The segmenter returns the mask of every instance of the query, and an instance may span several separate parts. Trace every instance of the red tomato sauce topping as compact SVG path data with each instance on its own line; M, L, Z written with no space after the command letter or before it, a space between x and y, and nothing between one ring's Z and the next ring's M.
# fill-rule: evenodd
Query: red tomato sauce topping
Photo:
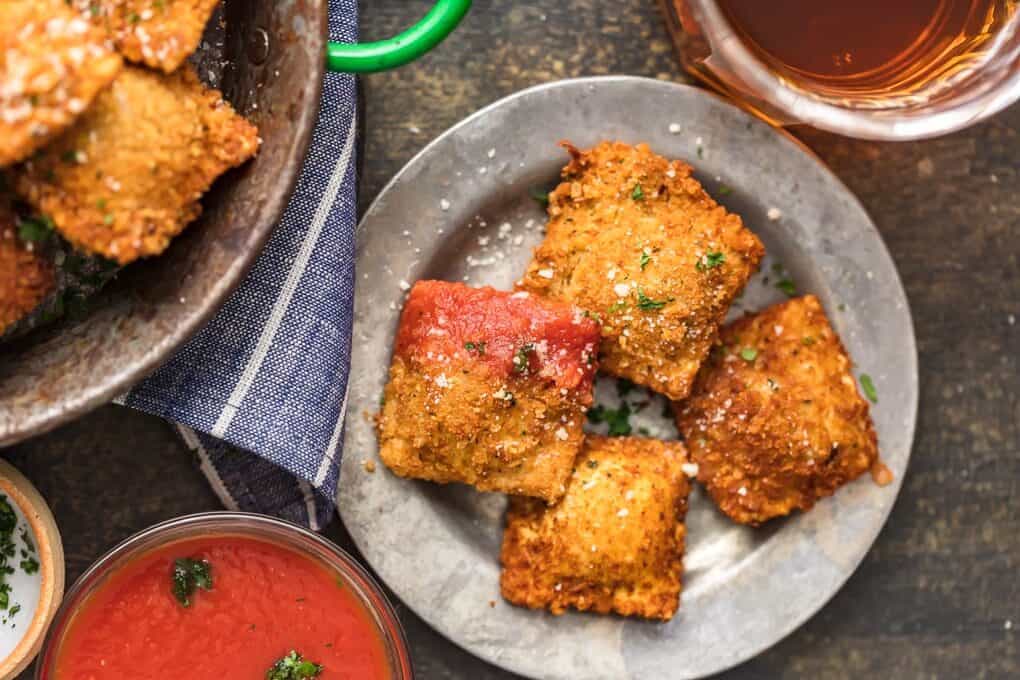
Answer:
M174 543L141 556L112 575L86 602L71 625L58 653L54 680L160 680L188 678L192 680L262 679L273 664L292 650L324 667L319 680L386 680L390 675L384 644L368 612L332 571L303 555L265 541L242 537L216 536ZM196 590L189 608L183 607L171 593L171 574L175 558L202 558L210 563L214 587L210 591Z
M481 365L499 378L523 375L538 375L551 380L560 388L588 390L595 373L600 333L599 324L572 305L544 300L524 292L509 293L486 287L474 289L463 284L438 281L418 281L412 289L405 304L396 341L395 353L425 365L449 363Z

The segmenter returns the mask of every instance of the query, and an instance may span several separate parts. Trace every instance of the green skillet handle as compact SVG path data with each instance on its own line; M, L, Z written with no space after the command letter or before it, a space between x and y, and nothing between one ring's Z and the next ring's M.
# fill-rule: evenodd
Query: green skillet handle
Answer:
M332 72L369 73L395 68L410 62L425 54L441 42L459 23L471 6L471 0L438 0L435 5L421 21L404 32L390 39L370 43L354 44L329 43L327 47L327 66Z

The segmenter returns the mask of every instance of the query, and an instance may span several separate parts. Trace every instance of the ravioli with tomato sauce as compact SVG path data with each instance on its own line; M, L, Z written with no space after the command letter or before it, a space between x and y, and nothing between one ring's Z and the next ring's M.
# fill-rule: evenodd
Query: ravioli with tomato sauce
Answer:
M570 304L541 299L526 292L511 293L439 281L420 281L411 290L402 314L378 427L381 459L397 475L441 482L463 482L484 490L536 497L552 503L561 497L583 439L583 414L591 403L600 334L597 322Z

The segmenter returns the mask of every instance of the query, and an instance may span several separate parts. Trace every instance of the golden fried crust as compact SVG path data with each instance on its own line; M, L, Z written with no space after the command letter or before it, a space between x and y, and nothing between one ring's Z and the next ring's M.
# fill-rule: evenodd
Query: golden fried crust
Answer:
M34 310L55 288L55 278L53 269L49 261L38 254L30 244L25 244L18 238L14 217L4 198L0 196L0 336L12 325Z
M692 176L691 166L654 155L644 143L635 147L619 143L604 142L584 153L566 144L573 157L562 173L564 181L550 195L548 232L518 286L525 290L576 304L602 318L602 369L678 400L687 396L698 368L717 336L718 328L735 296L740 292L764 255L764 248L755 235L743 227L740 218L716 204Z
M681 468L686 460L683 444L648 439L589 436L578 458L564 498L551 508L530 498L511 497L501 553L501 593L511 603L561 614L568 608L665 620L671 619L679 606L689 483Z
M816 296L807 296L782 303L755 315L748 315L724 328L717 347L699 375L691 399L676 406L677 422L693 461L700 467L697 475L721 510L737 522L755 525L798 509L809 510L816 501L869 470L885 470L878 460L877 438L870 419L868 404L857 391L850 360Z
M67 128L91 103L96 95L112 81L121 68L121 57L107 45L105 33L80 17L61 0L3 0L0 4L0 167L21 161Z
M169 73L177 69L198 46L207 23L219 0L73 0L73 5L97 25L105 29L116 44L118 50L128 59Z
M591 403L598 338L597 325L570 306L493 290L435 281L416 283L405 306L378 424L381 460L397 475L440 482L463 482L484 490L532 496L551 502L561 497L581 443L585 408Z
M201 213L199 199L219 175L255 155L259 144L257 130L226 103L218 91L205 88L188 66L169 76L128 66L73 128L16 170L15 189L38 210L52 219L60 233L75 246L123 264L162 252L174 237Z

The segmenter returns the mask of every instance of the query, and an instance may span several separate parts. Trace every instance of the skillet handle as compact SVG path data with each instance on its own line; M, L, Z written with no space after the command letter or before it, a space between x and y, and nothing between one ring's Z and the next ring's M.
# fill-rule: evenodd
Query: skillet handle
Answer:
M327 67L333 72L368 73L391 69L408 63L427 53L447 37L460 22L470 8L472 0L439 0L422 20L404 32L392 38L376 42L357 44L329 43L327 47Z

